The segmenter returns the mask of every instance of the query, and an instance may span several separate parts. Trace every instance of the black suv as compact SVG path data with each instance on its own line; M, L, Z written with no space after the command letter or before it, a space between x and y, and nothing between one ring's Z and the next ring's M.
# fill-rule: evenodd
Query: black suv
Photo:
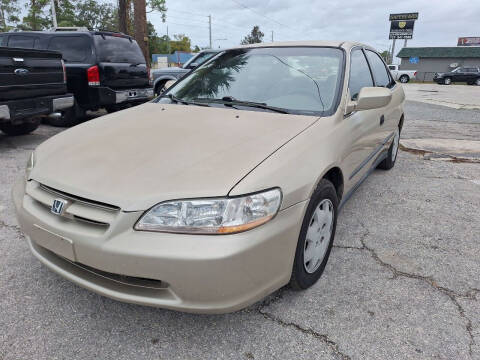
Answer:
M450 72L444 73L435 73L433 80L439 84L443 84L448 85L454 82L466 82L470 85L480 85L480 69L477 67L458 67Z
M146 101L153 97L153 91L149 71L144 57L136 41L129 36L119 33L82 29L62 31L36 31L0 33L0 46L55 50L62 53L67 73L67 88L75 97L75 103L72 108L62 113L62 117L50 118L51 125L68 126L75 124L79 118L84 116L86 110L96 110L103 107L109 112L115 111L128 106L138 104Z

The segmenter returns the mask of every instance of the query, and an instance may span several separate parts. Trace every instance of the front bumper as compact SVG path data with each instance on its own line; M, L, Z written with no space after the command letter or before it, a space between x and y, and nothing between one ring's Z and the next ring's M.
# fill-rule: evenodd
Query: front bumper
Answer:
M49 268L73 282L102 295L121 301L190 312L207 313L222 313L238 310L264 297L287 283L290 278L301 223L307 202L300 203L283 210L270 222L247 232L230 235L188 235L133 231L133 225L143 212L118 212L108 229L102 233L91 229L70 219L65 219L49 212L47 204L52 199L42 198L43 205L32 197L32 184L28 184L26 194L24 181L18 181L13 190L13 197L20 226L27 237L32 253Z
M100 87L93 89L98 93L97 96L100 105L112 105L128 103L138 103L147 101L153 98L154 94L154 91L152 87L142 88L137 88L121 90L115 90L111 88L107 87Z
M0 104L0 121L7 121L16 124L22 123L25 119L29 119L36 116L47 115L59 110L70 108L74 103L74 97L70 94L66 94L62 95L55 95L39 97L28 99L21 99L8 101Z

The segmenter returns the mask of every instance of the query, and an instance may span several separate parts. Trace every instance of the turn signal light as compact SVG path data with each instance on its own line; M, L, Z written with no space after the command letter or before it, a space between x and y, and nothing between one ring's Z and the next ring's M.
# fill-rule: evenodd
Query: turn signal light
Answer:
M88 85L91 86L99 86L100 84L100 80L99 69L97 65L96 65L87 69L87 75Z

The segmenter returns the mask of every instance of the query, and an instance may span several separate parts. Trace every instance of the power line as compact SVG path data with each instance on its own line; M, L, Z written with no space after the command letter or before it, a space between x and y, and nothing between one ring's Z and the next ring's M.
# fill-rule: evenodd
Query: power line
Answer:
M265 15L261 13L260 13L253 9L243 4L236 0L230 0L232 1L238 5L253 12L254 13L267 19L278 24L278 25L292 29L294 29L293 28L276 20Z

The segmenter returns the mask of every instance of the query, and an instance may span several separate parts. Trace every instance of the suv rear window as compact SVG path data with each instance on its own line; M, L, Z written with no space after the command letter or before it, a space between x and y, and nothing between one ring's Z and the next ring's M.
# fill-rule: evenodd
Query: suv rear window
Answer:
M21 48L34 48L35 37L31 36L15 35L17 36L10 36L9 39L8 43L8 47Z
M139 46L136 41L125 37L104 35L94 35L95 40L94 41L99 62L128 63L145 64L146 62Z
M58 51L62 53L63 59L69 62L84 62L88 61L91 53L91 49L90 44L88 37L84 36L54 36L50 41L48 48L50 50L54 50Z

